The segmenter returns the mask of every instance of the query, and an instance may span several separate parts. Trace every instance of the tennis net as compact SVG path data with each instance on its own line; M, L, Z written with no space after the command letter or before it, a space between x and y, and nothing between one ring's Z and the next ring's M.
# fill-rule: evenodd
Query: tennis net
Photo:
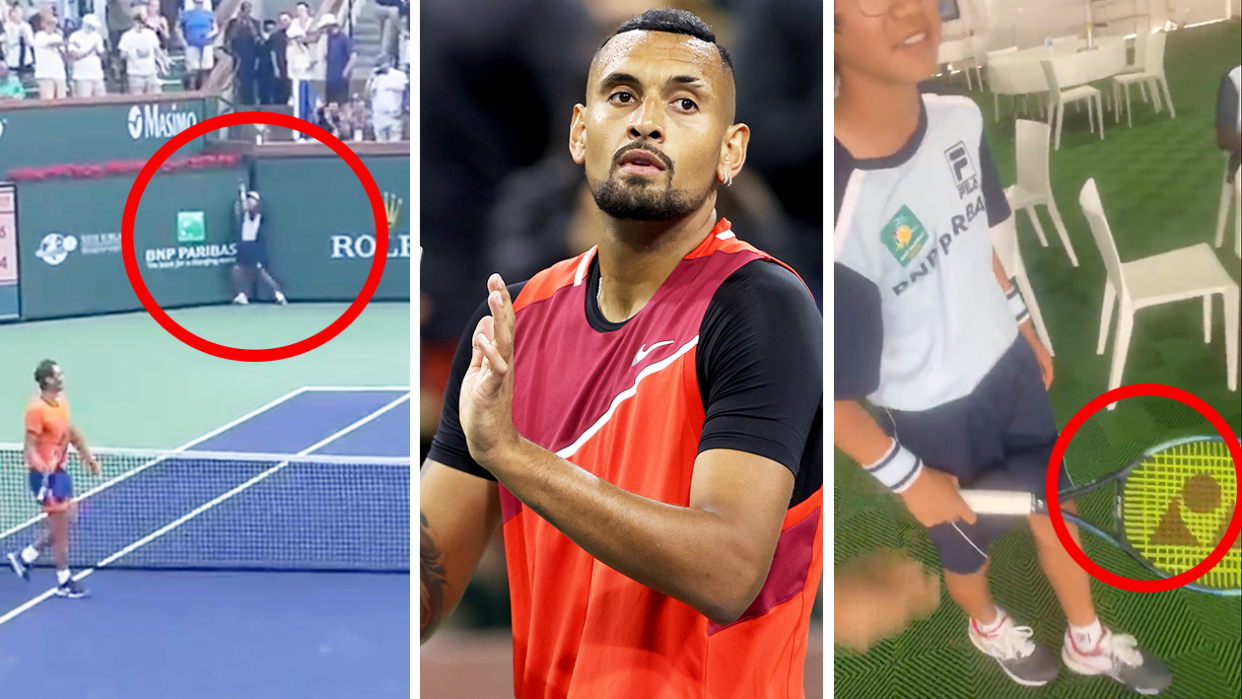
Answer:
M411 462L410 458L264 454L93 448L104 472L92 477L72 449L66 469L73 478L79 517L71 532L70 564L75 568L96 567L170 569L348 571L408 572L410 567L410 494ZM0 444L0 553L25 548L45 528L44 517L32 494L22 445ZM51 565L50 551L45 551L39 563Z

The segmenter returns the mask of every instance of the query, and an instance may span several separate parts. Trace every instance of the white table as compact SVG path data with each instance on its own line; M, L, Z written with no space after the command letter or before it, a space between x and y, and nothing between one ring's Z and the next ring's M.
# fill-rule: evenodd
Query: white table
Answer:
M1041 65L1042 60L1051 60L1061 89L1102 81L1127 71L1127 51L1124 37L1096 37L1094 48L1087 49L1083 40L1077 52L1057 55L1050 47L1039 46L989 58L987 67L991 89L998 94L1014 96L1025 95L1043 95L1050 90Z

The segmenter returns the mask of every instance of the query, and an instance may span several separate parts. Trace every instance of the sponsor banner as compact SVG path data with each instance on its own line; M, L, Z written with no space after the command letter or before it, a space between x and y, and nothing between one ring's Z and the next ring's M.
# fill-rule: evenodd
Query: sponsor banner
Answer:
M331 154L322 157L264 158L238 168L157 174L144 195L135 220L135 256L150 294L164 307L228 303L233 295L230 272L237 259L236 228L237 182L250 172L263 201L261 234L271 271L291 301L351 302L358 294L371 268L377 244L372 210L360 183L342 159ZM18 190L17 225L22 319L41 319L143 310L125 272L119 226L133 177L106 177L87 180L48 180L21 183ZM373 300L410 301L410 258L414 248L409 223L410 159L406 156L363 156L383 196L390 240L385 272Z
M3 156L0 175L12 169L68 164L104 163L112 161L144 160L150 157L171 137L208 117L206 100L201 98L187 99L170 96L159 101L138 103L75 104L39 103L33 100L11 109L0 112L0 152ZM179 158L202 153L204 140L199 137L178 151Z
M17 246L16 192L14 185L0 185L0 320L7 320L17 318L19 313L19 264Z
M324 157L272 158L256 160L254 167L255 185L263 196L264 238L271 269L290 300L347 301L357 296L368 276L377 246L373 217L366 194L356 176L340 158L330 154ZM389 229L388 257L384 275L373 299L406 301L410 300L410 259L413 246L409 221L410 160L408 155L361 156L381 192Z
M142 309L125 273L119 225L132 178L117 177L86 180L53 180L20 184L19 194L22 266L22 318L29 319L64 317ZM228 301L230 297L229 272L237 254L231 238L231 216L240 170L223 169L167 174L154 177L139 207L135 225L135 254L148 289L161 305L171 307Z

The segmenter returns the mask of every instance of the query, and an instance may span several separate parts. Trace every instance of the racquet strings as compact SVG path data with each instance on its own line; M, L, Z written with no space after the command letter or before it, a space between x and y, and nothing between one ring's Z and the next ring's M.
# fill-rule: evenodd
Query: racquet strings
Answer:
M1234 507L1237 494L1237 477L1228 448L1222 440L1203 440L1173 446L1146 457L1127 479L1122 496L1122 520L1127 540L1137 553L1158 569L1172 575L1183 574L1208 558L1221 540ZM1235 547L1212 569L1195 583L1201 587L1224 590L1242 588L1242 551Z

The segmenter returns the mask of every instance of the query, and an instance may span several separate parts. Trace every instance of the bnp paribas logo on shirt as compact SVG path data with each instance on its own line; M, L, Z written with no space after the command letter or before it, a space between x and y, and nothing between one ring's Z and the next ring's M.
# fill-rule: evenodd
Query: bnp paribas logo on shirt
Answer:
M881 238L884 245L903 267L919 257L929 238L929 234L923 225L908 207L903 205L900 209L884 227L881 232Z

